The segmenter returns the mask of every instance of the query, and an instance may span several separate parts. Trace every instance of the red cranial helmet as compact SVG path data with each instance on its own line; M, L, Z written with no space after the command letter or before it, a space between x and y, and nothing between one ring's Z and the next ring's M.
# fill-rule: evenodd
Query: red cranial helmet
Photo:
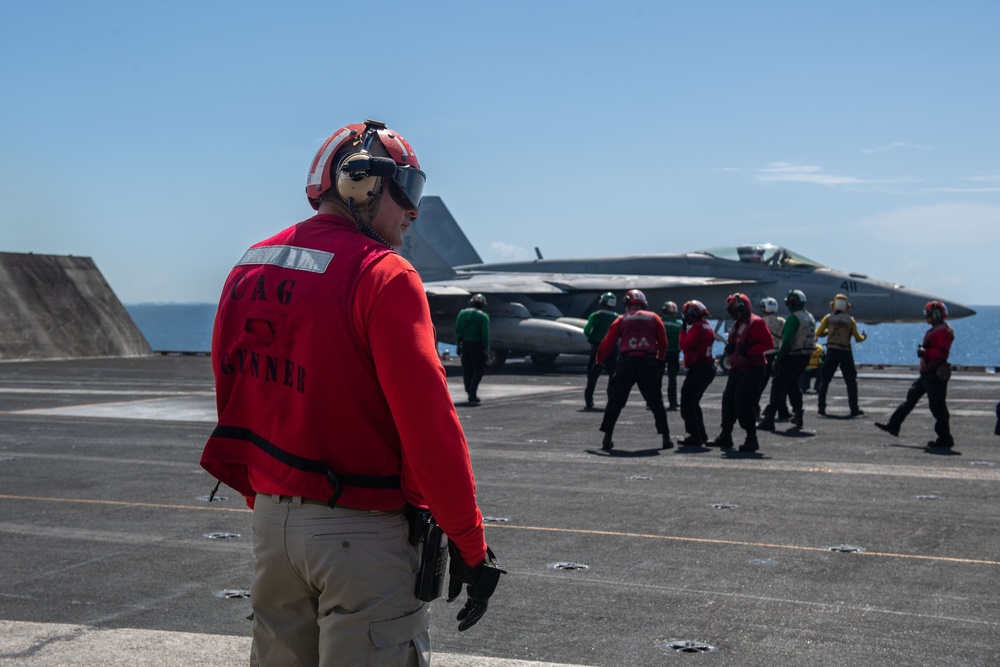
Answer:
M726 301L726 310L733 319L737 319L745 313L750 311L752 306L748 296L742 293L737 292L729 296Z
M682 310L683 316L685 321L690 324L702 319L710 318L710 313L703 303L697 300L690 300L683 305Z
M320 197L333 187L343 200L353 199L355 204L366 204L381 194L384 181L390 182L390 194L403 208L418 208L426 179L411 145L403 137L380 122L369 120L362 124L351 124L340 129L328 138L314 157L307 177L306 194L313 208L318 210ZM381 146L376 155L372 148L376 142Z
M627 306L631 304L638 304L643 308L647 307L648 302L643 292L637 289L632 289L627 291L624 300Z
M928 323L938 323L946 319L948 315L947 307L942 301L929 301L924 308L925 317Z

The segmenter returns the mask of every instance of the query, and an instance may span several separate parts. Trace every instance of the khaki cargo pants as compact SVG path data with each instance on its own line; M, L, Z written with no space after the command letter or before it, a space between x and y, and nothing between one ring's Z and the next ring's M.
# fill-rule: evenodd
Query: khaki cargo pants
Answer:
M255 563L250 602L254 611L253 640L250 663L252 667L336 667L368 665L418 667L430 665L429 609L413 595L419 554L408 540L408 524L402 512L386 512L327 507L296 497L258 495L252 519Z

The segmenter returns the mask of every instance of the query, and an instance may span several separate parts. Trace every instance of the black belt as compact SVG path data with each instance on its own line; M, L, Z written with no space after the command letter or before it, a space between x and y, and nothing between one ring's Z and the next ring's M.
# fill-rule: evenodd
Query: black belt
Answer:
M363 488L388 490L401 489L401 481L398 475L383 476L336 473L324 462L307 458L282 449L249 429L239 427L218 425L211 436L246 441L282 463L290 467L307 472L325 475L334 490L333 494L325 504L333 508L343 491L343 486L353 486Z
M296 498L300 498L300 502L303 504L317 505L324 506L328 506L328 502L324 501L305 497L291 496L272 494L272 497L277 497L279 502L286 502L293 503Z

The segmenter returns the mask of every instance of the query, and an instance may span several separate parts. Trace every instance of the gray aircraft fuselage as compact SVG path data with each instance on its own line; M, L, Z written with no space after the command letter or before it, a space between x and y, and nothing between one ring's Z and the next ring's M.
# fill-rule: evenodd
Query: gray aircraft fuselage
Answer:
M725 299L736 291L749 297L756 311L762 298L775 297L781 314L788 314L783 302L788 290L799 289L806 294L808 309L819 319L830 311L830 303L836 294L846 294L851 304L850 314L860 323L924 322L923 310L927 301L945 301L952 319L975 315L975 311L955 301L860 274L835 270L782 247L770 244L751 244L686 253L564 259L541 259L515 262L483 263L439 197L424 197L419 222L402 251L421 274L435 324L442 342L454 342L454 317L476 292L486 296L496 335L490 337L498 350L554 358L554 354L588 352L590 345L581 333L588 315L598 309L601 294L611 291L621 300L628 289L641 289L649 300L649 309L656 311L668 300L680 305L689 300L701 300L716 319L725 316Z
M946 301L952 319L973 315L975 311L961 304L911 288L817 265L779 267L719 258L702 252L580 259L550 259L456 267L457 278L469 277L466 287L471 292L480 284L505 282L501 274L532 274L538 279L563 288L560 292L531 294L533 300L551 303L566 316L584 318L595 309L597 300L603 291L614 291L621 297L628 288L642 289L655 311L667 300L680 304L691 299L701 300L714 314L722 316L726 297L734 292L744 292L755 306L766 296L775 297L784 311L783 300L789 289L800 289L807 295L807 307L819 318L828 311L829 303L837 293L847 294L851 304L851 313L860 323L923 322L923 306L930 300ZM518 296L516 288L504 296ZM684 285L684 278L699 279ZM461 284L461 280L451 280L450 284Z

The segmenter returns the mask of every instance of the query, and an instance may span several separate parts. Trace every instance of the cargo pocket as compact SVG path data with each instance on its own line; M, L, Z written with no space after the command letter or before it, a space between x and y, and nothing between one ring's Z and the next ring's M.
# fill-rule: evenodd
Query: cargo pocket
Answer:
M421 667L430 667L429 626L430 616L426 605L422 605L420 609L406 616L370 624L369 629L371 645L368 662L369 667L385 665L417 665Z

